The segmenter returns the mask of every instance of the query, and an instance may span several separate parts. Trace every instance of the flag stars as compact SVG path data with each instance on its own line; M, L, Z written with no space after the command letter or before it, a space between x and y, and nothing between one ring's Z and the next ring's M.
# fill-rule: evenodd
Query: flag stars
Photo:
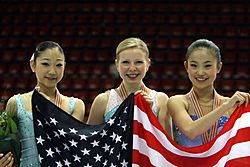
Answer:
M37 140L37 144L39 144L43 145L43 143L45 140L41 138L43 137L39 136L40 137L36 138Z
M117 159L120 160L120 152L117 156Z
M122 145L122 149L126 150L126 147L128 143L124 143L123 141Z
M67 160L63 160L65 164L65 165L69 167L71 163L66 159Z
M124 161L126 160L124 158L123 161L121 163L122 167L127 167L128 166L128 162Z
M115 166L112 162L110 167L116 167L116 164Z
M64 148L64 150L70 150L68 145L64 143L63 142Z
M51 114L54 109L61 110L58 108L52 108L56 106L52 106L47 112L46 108L44 111L46 114L39 117L34 119L34 125L38 130L35 135L35 140L37 144L38 152L38 159L42 166L59 167L70 167L74 166L89 167L101 166L106 167L128 167L130 163L130 158L127 151L130 149L130 139L127 135L131 135L129 130L130 126L127 121L132 121L127 118L128 114L124 115L125 112L129 112L130 107L125 111L124 108L120 108L120 112L123 114L111 119L102 126L95 127L90 129L86 126L86 131L84 126L80 128L76 126L71 126L74 124L65 124L66 121L75 121L73 120L69 120L71 117L62 118L59 111L56 115ZM62 157L67 154L65 158Z
M71 144L71 146L77 147L78 142L76 142L72 139L73 140L69 141Z
M106 131L103 129L102 133L100 135L103 137L107 135L107 131Z
M89 154L90 150L88 150L85 148L83 148L85 149L80 151L84 154L82 155L91 155Z
M73 155L74 159L74 161L76 161L80 162L80 160L81 158L76 155Z
M107 160L105 160L103 164L103 166L107 166Z
M98 153L94 158L96 161L95 162L101 161L101 159L102 155L101 157Z
M126 124L122 126L123 130L125 131L127 126Z
M57 122L55 118L50 118L50 122L52 125L52 122L55 126L58 122L58 120Z
M37 110L38 111L40 112L40 110L37 104L35 107Z
M78 135L80 136L80 140L84 140L82 139L87 140L87 136L85 135Z
M83 167L91 167L93 166L89 165L89 162L88 164Z
M51 141L51 139L49 135L47 134L46 133L47 139Z
M120 119L119 122L117 125L118 126L120 126L122 121Z
M55 151L59 154L62 152L56 147L55 146Z
M50 124L46 121L48 120L44 119L46 125L50 126Z
M73 133L75 134L79 131L75 130L75 128L69 128L71 134L72 133Z
M66 131L65 133L64 129L60 129L62 130L58 130L60 135L65 137Z
M111 125L110 126L114 124L114 119L110 119L107 123Z
M116 135L113 131L113 134L110 136L114 141L116 137Z
M128 108L127 106L124 110L124 113L127 113L127 108Z
M60 138L58 133L54 131L54 137L56 137Z
M123 136L118 136L117 134L115 141L116 139L116 143L119 142L121 142L121 137Z
M110 146L105 143L105 146L101 148L105 148L104 149L105 152L109 151Z
M56 160L56 163L57 167L62 167L62 163L59 161L57 162Z
M95 139L91 144L94 146L92 147L99 146L99 140L98 143Z
M41 157L39 153L39 162L42 163L42 160L45 159Z
M98 134L98 131L95 131L89 134L93 135L91 136Z
M43 126L43 125L40 120L37 120L38 124L38 126L44 127Z
M52 148L49 148L49 150L46 150L47 154L47 156L49 156L53 157L54 152L50 149Z
M114 148L111 148L109 155L113 154L113 152Z

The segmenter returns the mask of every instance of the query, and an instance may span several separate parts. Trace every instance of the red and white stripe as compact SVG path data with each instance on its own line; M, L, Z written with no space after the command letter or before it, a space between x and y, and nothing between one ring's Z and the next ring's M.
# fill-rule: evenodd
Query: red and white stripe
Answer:
M132 161L133 167L149 167L154 166L158 167L179 166L187 166L198 167L202 166L206 167L215 166L233 166L236 164L241 167L250 166L250 105L246 108L243 106L239 107L234 113L219 134L211 141L201 146L190 148L186 148L178 145L169 137L160 124L143 97L138 94L135 98L133 130L133 146Z

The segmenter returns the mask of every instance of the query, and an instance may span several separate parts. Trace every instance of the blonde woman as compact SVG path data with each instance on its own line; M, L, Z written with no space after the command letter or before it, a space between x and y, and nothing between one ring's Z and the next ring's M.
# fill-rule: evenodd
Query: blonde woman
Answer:
M112 89L100 94L95 98L93 103L91 107L90 114L88 120L88 124L100 124L108 121L117 110L119 106L127 96L131 93L141 93L149 104L151 105L152 110L165 130L166 130L169 135L172 136L171 124L171 120L169 115L167 111L167 105L168 97L165 93L156 91L149 88L143 83L143 79L145 76L150 66L149 50L146 44L141 39L132 37L124 40L120 42L116 50L116 56L115 63L117 70L119 74L122 79L122 81L119 87L115 89Z

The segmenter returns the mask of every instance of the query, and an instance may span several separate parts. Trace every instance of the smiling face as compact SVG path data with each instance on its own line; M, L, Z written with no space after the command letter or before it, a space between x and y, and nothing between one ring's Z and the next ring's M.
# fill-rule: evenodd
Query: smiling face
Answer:
M190 80L192 82L193 86L198 88L213 87L213 84L216 78L217 72L218 74L220 70L222 65L223 64L219 63L215 55L214 56L214 52L206 48L198 48L194 50L190 53L190 54L187 61L186 60L184 64Z
M123 51L119 53L119 56L117 60L116 58L116 66L121 78L122 78L124 82L129 83L141 83L143 78L145 77L147 71L148 71L150 59L146 57L146 53L142 50L137 48L131 48L129 49L123 50Z
M57 83L60 82L63 77L65 66L65 60L64 56L59 50L56 46L55 48L50 48L45 50L37 57L35 61L34 60L30 62L32 70L35 72L37 80L37 86L43 87L52 88L56 87Z

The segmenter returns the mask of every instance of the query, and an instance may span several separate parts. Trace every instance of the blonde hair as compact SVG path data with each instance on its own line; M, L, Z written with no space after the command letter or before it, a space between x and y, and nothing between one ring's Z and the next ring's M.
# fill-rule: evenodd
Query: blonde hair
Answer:
M116 54L116 59L119 59L119 55L122 51L133 48L137 48L140 49L146 53L146 57L149 58L149 51L147 46L145 42L138 38L133 37L129 37L131 38L128 38L119 43L118 47L117 45Z

